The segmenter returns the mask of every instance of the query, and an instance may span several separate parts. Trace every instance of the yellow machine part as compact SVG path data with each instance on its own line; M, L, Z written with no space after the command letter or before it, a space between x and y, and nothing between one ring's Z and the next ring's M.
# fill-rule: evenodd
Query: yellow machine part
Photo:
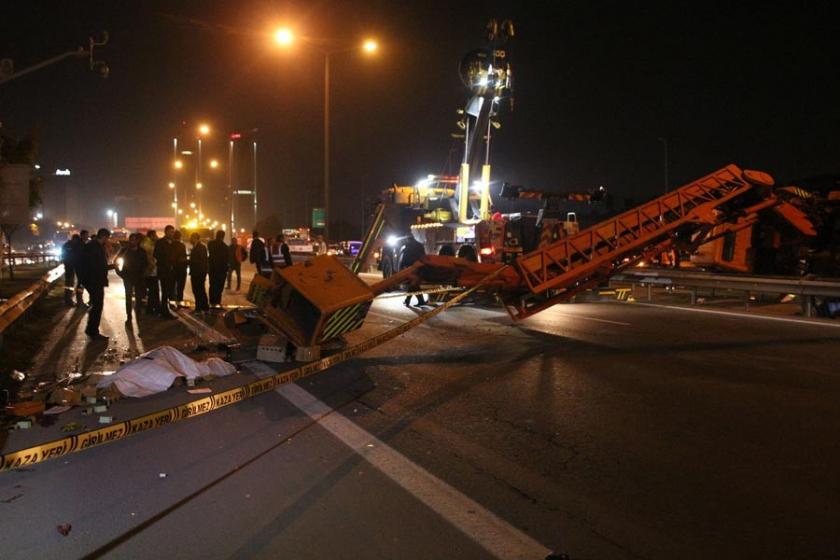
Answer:
M317 345L360 327L375 295L368 286L333 256L321 255L286 268L275 268L271 280L256 276L249 290L249 299L262 308L267 318L298 346L308 347Z

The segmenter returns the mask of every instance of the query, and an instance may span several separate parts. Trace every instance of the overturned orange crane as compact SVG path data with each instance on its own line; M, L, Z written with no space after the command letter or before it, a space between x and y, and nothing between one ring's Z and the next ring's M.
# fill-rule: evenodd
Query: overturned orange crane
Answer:
M410 267L370 287L333 257L323 256L283 269L275 269L273 279L255 278L250 297L265 311L268 318L298 347L315 347L361 326L374 297L408 280L444 284L469 288L481 283L481 290L498 295L513 320L524 319L603 282L613 275L651 256L672 249L688 250L754 223L763 211L776 211L805 235L816 235L813 227L803 212L788 200L784 192L775 189L772 177L764 172L740 169L737 165L730 165L628 211L518 257L512 265L497 263L478 263L454 257L428 255Z

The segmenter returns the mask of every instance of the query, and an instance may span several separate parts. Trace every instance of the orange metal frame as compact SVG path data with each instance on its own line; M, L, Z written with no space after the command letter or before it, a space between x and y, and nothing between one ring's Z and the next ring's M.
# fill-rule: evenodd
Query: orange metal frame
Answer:
M765 199L753 207L724 211L724 205L758 186L769 187L773 184L772 177L761 172L743 171L735 165L730 165L709 175L631 210L561 240L538 249L517 259L516 265L531 294L509 298L506 302L509 312L514 318L522 319L557 303L567 300L580 291L589 288L625 267L629 266L654 253L668 249L675 243L677 230L688 224L703 226L707 233L713 226L733 219L733 215L748 215L778 203L771 193L762 193Z

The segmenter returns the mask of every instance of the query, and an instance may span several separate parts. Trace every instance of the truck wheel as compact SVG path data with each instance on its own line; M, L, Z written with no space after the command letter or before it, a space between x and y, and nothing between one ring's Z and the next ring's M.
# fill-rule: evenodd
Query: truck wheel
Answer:
M459 258L463 258L472 262L478 262L477 254L475 248L471 245L463 245L458 249L457 256Z
M438 254L441 256L447 256L454 257L455 255L455 251L452 245L444 245L440 247Z

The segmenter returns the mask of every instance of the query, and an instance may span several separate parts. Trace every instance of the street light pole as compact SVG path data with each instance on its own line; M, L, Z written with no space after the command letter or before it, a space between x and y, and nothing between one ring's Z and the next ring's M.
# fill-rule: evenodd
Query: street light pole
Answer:
M173 201L175 205L173 209L174 213L174 225L177 230L178 224L178 196L177 175L172 182L173 194ZM178 161L178 140L176 136L173 140L173 161Z
M329 242L329 222L331 217L330 208L330 112L330 53L325 51L324 84L324 169L324 239Z
M197 203L199 211L200 213L202 209L200 192L202 183L201 182L201 174L200 172L201 168L202 141L200 137L197 140L197 156L195 170L195 183Z
M352 51L359 48L369 55L376 52L378 48L377 42L372 39L367 39L358 47L331 50L327 48L319 48L324 57L324 121L323 188L323 204L324 238L329 240L330 222L331 218L330 189L331 185L330 180L330 71L331 55ZM276 30L273 36L276 43L285 48L290 47L296 39L294 33L289 28L281 28ZM321 46L328 45L330 41L322 40L314 40L310 38L302 38L309 42Z
M257 184L257 142L255 139L253 142L253 203L254 225L254 229L257 223L258 217L258 207Z
M231 138L229 141L228 168L228 188L230 199L230 227L231 235L234 236L236 232L235 227L235 198L233 181L234 149L234 142Z

